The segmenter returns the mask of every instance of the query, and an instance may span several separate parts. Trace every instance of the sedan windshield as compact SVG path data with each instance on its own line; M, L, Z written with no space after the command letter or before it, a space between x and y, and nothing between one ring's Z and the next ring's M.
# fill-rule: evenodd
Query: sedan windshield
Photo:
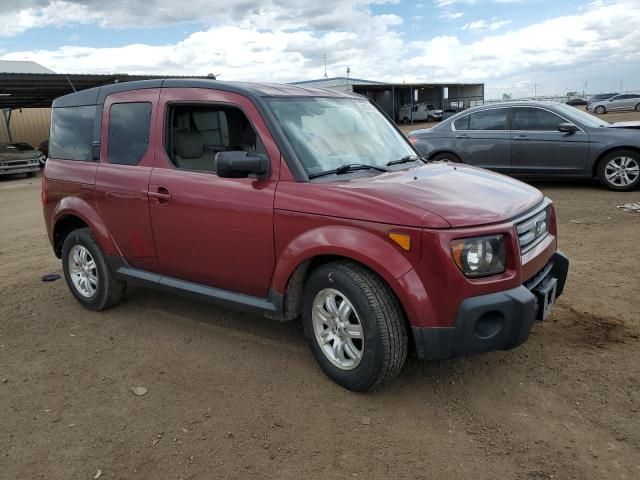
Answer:
M277 98L269 99L269 104L293 149L309 175L332 171L350 164L369 165L378 169L365 169L361 171L374 172L384 169L389 162L417 155L407 141L374 106L365 100L338 98L298 98Z
M571 119L585 126L590 127L601 127L609 125L609 123L584 111L568 105L564 104L559 104L554 106L560 111L558 112L565 115Z

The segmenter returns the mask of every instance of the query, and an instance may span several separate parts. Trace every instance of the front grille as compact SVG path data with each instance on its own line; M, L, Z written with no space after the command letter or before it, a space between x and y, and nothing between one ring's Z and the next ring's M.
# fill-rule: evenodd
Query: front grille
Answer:
M529 212L515 219L514 221L518 237L521 254L525 253L533 248L545 238L549 232L549 210L548 208L549 202L545 201Z
M28 160L16 160L12 161L7 161L7 166L17 166L28 165Z

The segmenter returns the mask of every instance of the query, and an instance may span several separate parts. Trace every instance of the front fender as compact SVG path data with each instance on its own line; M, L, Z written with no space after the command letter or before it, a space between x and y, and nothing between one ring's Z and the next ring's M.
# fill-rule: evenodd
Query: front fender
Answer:
M272 287L277 293L284 293L289 279L297 267L306 261L322 255L331 255L349 258L366 266L378 274L391 286L401 277L409 271L420 261L421 243L420 229L411 228L397 228L383 225L377 226L371 231L340 225L332 225L320 227L305 231L294 237L279 249L278 261L275 268ZM389 231L411 235L411 250L407 253L386 237Z
M98 212L91 204L82 198L69 196L64 198L59 201L54 210L51 223L50 231L54 233L56 224L61 220L68 216L74 216L80 218L91 230L98 244L105 255L111 255L122 256Z

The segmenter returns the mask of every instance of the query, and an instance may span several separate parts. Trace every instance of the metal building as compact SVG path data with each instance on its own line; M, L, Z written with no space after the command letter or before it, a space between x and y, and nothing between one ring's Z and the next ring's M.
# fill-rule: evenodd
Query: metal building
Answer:
M456 111L462 108L467 108L484 103L484 84L480 83L391 83L345 77L335 77L323 79L295 82L291 84L320 88L326 88L335 90L356 92L374 100L390 117L397 121L402 120L398 118L399 109L404 105L412 106L418 103L426 103L431 104L445 111L450 110Z

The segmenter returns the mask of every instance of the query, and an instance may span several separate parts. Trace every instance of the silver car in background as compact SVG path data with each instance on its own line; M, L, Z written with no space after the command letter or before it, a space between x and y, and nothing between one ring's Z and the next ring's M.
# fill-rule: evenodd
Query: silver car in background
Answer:
M599 114L604 114L610 112L635 110L640 112L640 93L625 93L613 96L607 99L599 100L588 104L587 111Z
M470 164L517 177L548 178L598 178L603 185L613 190L632 190L640 184L640 122L622 122L612 124L572 106L554 102L520 101L474 107L454 115L432 128L412 131L407 136L422 155L431 161L445 160Z

